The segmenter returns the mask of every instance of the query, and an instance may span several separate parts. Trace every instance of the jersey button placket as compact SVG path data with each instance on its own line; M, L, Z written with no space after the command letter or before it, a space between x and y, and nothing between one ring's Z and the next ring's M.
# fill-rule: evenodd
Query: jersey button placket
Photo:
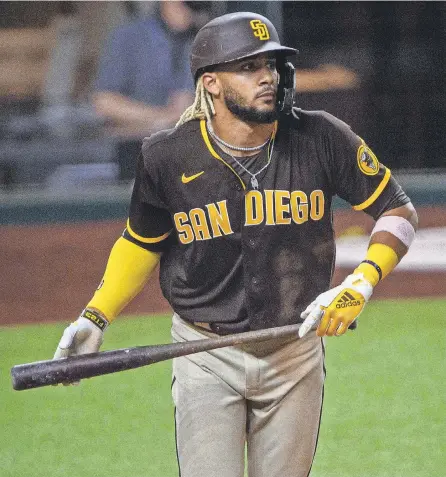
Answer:
M257 274L258 264L261 259L256 253L258 241L256 233L256 227L248 226L244 224L245 219L242 213L241 233L244 267L244 283L246 298L246 304L250 321L251 322L252 318L263 306L261 287L261 281ZM241 185L237 184L240 188L242 191ZM248 191L243 191L244 195Z

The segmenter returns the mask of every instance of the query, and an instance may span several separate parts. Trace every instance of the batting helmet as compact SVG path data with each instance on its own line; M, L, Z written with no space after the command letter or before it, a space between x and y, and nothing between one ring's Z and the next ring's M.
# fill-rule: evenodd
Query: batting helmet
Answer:
M265 52L277 52L284 57L297 54L297 50L281 45L277 31L271 22L263 16L255 13L245 12L237 12L218 17L209 22L199 30L192 45L191 62L191 71L195 81L201 73L211 66L229 62Z

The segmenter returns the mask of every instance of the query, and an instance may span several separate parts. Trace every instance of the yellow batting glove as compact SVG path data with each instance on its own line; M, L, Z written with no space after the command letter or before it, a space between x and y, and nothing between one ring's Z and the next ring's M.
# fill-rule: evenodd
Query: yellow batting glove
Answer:
M367 281L362 273L355 273L348 276L340 285L321 294L300 314L304 321L299 329L299 337L303 337L312 327L319 323L317 330L317 335L321 337L325 335L330 336L339 336L345 333L352 322L359 316L363 309L365 304L371 296L373 291L373 287L371 283Z

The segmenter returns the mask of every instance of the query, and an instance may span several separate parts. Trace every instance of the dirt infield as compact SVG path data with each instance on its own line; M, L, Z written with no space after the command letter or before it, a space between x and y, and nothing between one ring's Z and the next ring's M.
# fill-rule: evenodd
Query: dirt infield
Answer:
M72 224L33 226L5 226L0 228L1 256L0 325L10 325L18 323L37 323L47 321L71 321L77 316L91 296L100 280L112 245L123 230L124 221L108 221L96 223L90 222ZM446 295L446 272L427 272L397 271L378 286L374 296L378 298ZM156 276L151 279L146 288L125 310L126 315L169 311L169 306L162 296ZM373 222L363 214L354 214L344 210L336 212L335 227L337 235L360 229L369 234ZM446 209L433 207L420 210L420 227L446 226ZM336 283L352 269L337 269L335 276Z

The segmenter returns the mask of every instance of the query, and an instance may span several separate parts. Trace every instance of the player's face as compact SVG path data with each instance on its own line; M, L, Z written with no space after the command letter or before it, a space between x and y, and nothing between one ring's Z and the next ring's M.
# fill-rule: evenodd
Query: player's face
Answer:
M227 108L235 115L247 122L264 123L271 123L277 119L276 105L278 78L276 67L276 59L266 54L262 54L257 56L249 57L223 66L218 70L218 76L220 80L222 88L223 98Z

